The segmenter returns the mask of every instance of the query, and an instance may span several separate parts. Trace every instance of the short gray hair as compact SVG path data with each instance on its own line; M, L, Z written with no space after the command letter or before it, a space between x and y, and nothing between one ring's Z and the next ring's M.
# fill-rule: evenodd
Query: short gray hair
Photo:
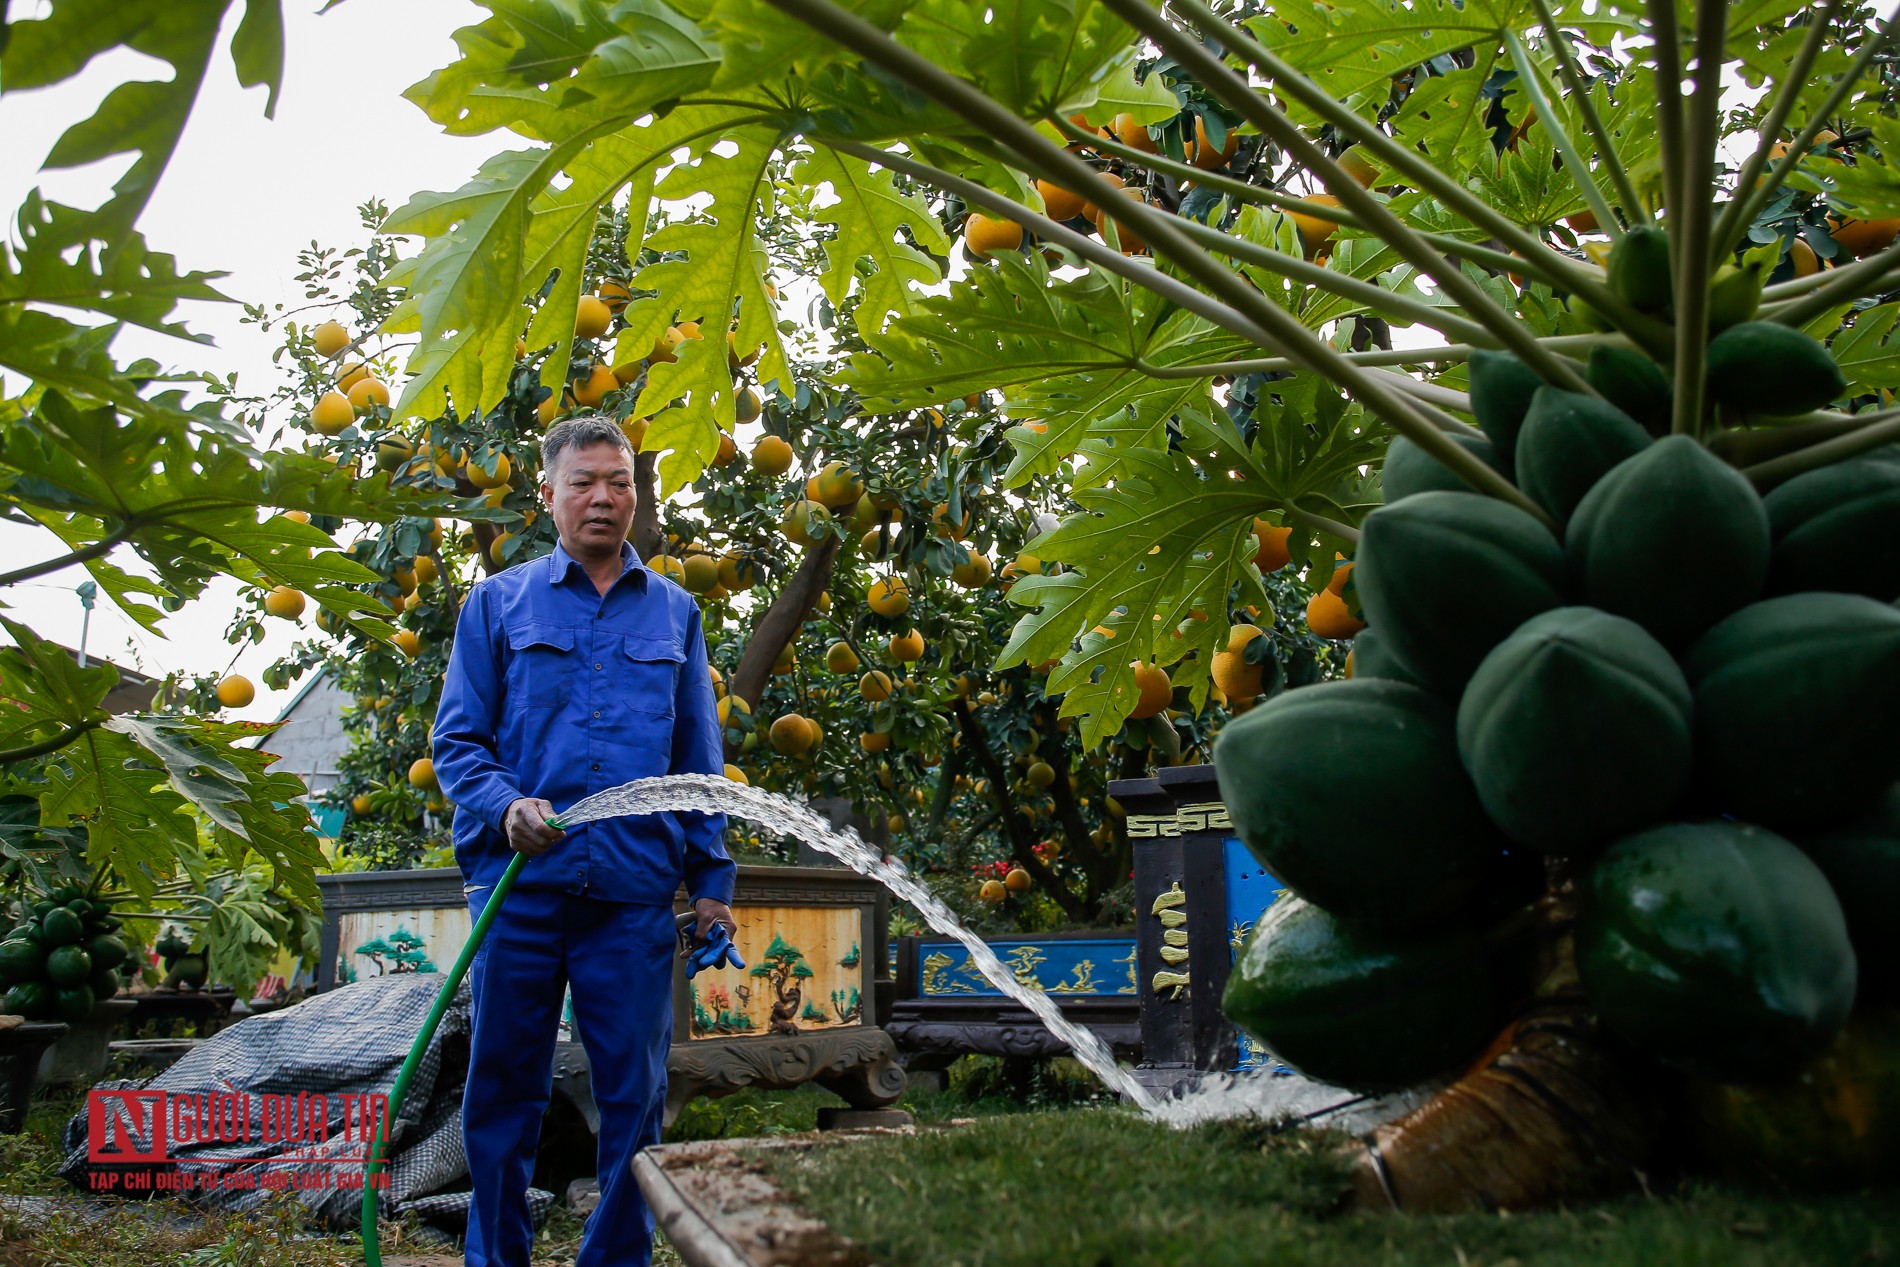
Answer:
M591 414L567 418L551 426L541 440L541 454L544 476L551 475L561 454L603 443L613 444L625 454L630 466L635 462L635 455L630 441L616 421L601 415Z

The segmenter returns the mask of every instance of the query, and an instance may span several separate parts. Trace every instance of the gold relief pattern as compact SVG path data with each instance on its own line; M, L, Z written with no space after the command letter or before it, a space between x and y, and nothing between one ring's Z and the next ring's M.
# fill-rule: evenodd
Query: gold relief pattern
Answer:
M1164 928L1160 957L1169 967L1155 973L1151 982L1152 991L1159 1001L1164 990L1173 990L1169 1000L1179 1000L1189 986L1187 917L1184 909L1187 899L1179 881L1175 881L1168 891L1158 895L1151 906L1150 914L1161 922Z

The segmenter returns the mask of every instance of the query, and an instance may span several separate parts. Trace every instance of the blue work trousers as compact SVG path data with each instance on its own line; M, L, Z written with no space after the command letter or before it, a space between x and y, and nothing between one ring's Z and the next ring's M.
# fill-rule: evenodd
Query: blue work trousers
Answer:
M575 1267L647 1267L651 1260L652 1220L630 1167L638 1150L660 1141L666 1088L665 1065L672 1034L672 975L677 944L673 911L669 906L610 902L552 890L511 890L471 966L473 1034L462 1131L474 1188L465 1245L466 1267L529 1267L533 1235L527 1199L544 1114L552 1092L553 1059L562 1002L569 982L600 1117L598 1148L599 1204L588 1219ZM493 889L483 888L468 895L471 920L478 919Z

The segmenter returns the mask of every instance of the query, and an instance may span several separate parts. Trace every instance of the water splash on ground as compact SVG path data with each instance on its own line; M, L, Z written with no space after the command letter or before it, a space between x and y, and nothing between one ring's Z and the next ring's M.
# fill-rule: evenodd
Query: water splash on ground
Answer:
M1111 1051L1092 1031L1069 1022L1046 993L1020 984L981 938L963 928L956 914L901 863L866 845L853 830L836 828L808 805L716 775L681 774L638 780L585 797L557 815L565 827L612 817L682 810L730 814L798 838L884 886L916 908L934 930L957 939L969 953L972 962L992 984L1026 1008L1069 1045L1071 1053L1106 1085L1152 1117L1162 1109L1153 1092L1141 1085L1117 1064Z

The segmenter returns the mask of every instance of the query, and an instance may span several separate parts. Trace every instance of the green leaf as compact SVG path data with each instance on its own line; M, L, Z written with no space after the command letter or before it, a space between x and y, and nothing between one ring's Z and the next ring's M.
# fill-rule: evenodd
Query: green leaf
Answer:
M839 201L813 213L813 220L833 226L836 234L824 243L829 267L820 280L834 307L843 303L857 279L863 294L855 316L860 329L867 334L880 330L891 312L907 317L917 313L922 296L911 285L931 286L942 280L939 266L925 251L947 256L952 244L922 196L899 191L889 170L872 171L868 163L821 148L791 170L790 181L809 188L827 182ZM861 260L869 263L869 273L858 272Z
M456 406L469 415L493 407L507 392L515 360L515 341L524 324L523 254L531 204L553 177L591 139L583 135L556 147L506 152L489 158L470 182L452 193L421 193L393 214L384 226L388 233L427 235L427 246L390 273L389 282L408 288L406 298L385 323L385 332L416 332L419 341L406 366L411 376L393 412L394 420L438 417Z
M266 118L273 118L282 78L284 62L284 29L280 0L247 0L244 17L232 39L231 52L240 85L246 87L265 85L268 90L265 112Z
M677 488L697 478L716 449L720 430L734 426L734 389L725 334L737 306L741 342L767 345L757 370L760 381L791 380L775 330L769 326L770 300L764 289L768 258L757 231L771 204L770 162L778 138L776 133L753 127L726 136L737 152L728 157L709 151L673 170L657 187L657 197L670 200L690 191L711 197L703 216L666 225L649 238L648 247L662 257L636 275L633 286L657 292L657 300L627 308L622 346L648 347L670 322L685 320L701 322L703 338L682 343L675 362L652 365L635 411L653 419L644 448L654 451L672 450L661 458L658 471L668 488Z
M129 152L139 155L114 186L113 196L99 212L103 222L128 232L147 203L180 138L213 53L228 0L157 6L127 5L110 0L55 0L46 18L14 23L4 57L0 57L0 83L7 92L46 86L75 74L96 56L120 45L170 65L168 79L127 81L111 89L91 116L65 130L46 159L48 168L77 167ZM256 70L254 52L248 69Z
M110 235L96 214L45 202L37 190L29 192L16 217L17 234L12 242L0 242L0 304L29 302L89 311L176 337L209 342L208 336L193 336L180 324L166 320L180 300L229 301L208 283L224 274L197 272L180 274L173 256L149 251L142 236L134 232Z
M1900 342L1893 339L1896 322L1900 320L1900 303L1887 303L1855 314L1851 324L1834 336L1829 349L1850 384L1848 395L1856 395L1881 389L1900 389Z

